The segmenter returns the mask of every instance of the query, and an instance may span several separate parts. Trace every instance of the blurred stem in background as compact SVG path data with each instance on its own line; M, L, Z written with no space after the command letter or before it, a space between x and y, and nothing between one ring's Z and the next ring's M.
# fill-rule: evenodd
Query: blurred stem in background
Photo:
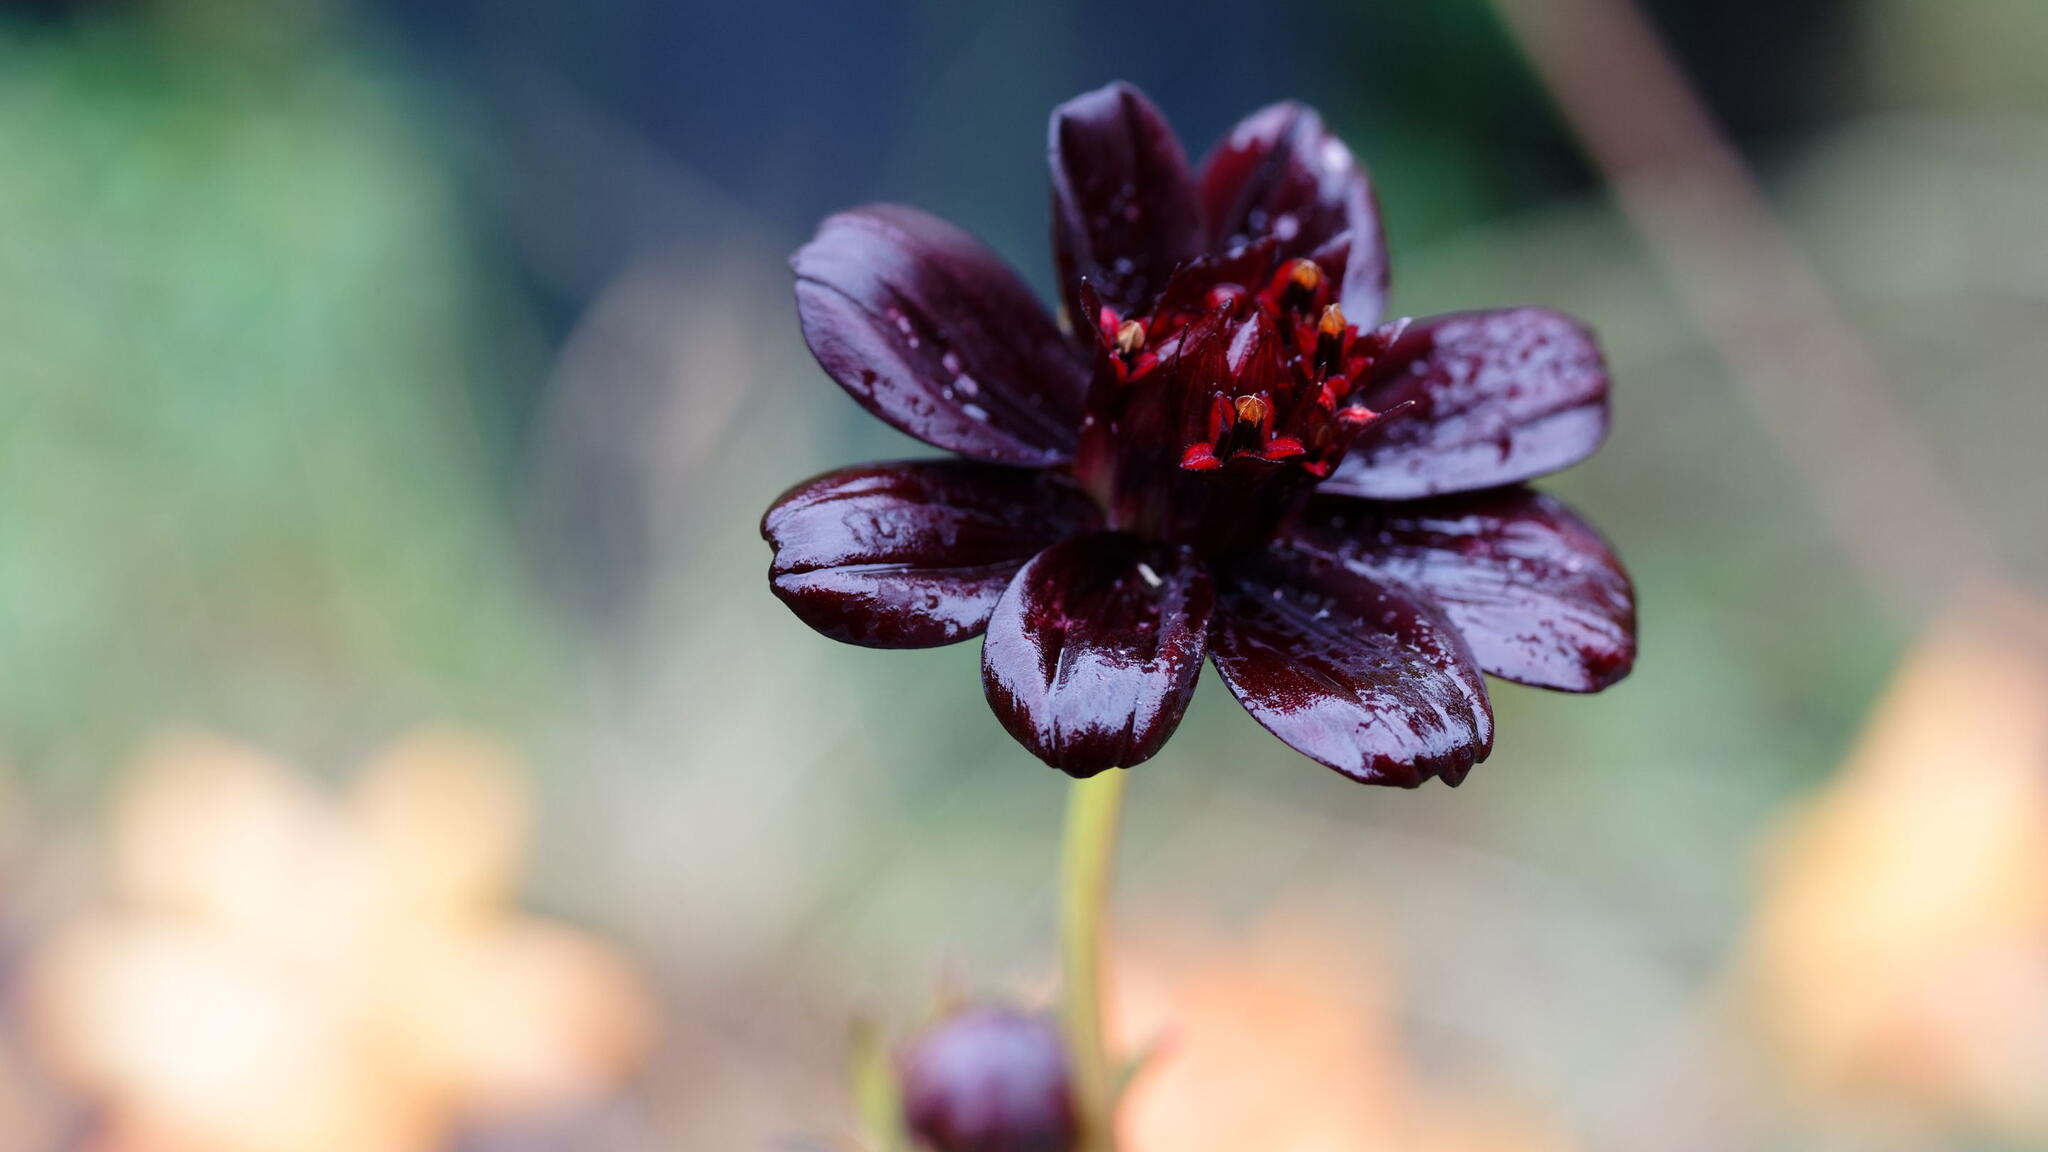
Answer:
M904 1128L904 1103L896 1066L880 1026L869 1018L855 1021L852 1038L849 1067L855 1108L865 1149L875 1152L906 1152L907 1138Z
M1075 1106L1081 1132L1080 1152L1113 1152L1115 1144L1113 1118L1115 1092L1106 1040L1103 1032L1104 1002L1102 973L1107 912L1125 782L1125 770L1115 769L1072 783L1066 812L1062 852L1060 933L1062 956L1061 1019L1068 1048Z
M1900 412L1865 341L1843 315L1822 275L1782 224L1736 148L1723 134L1635 0L1490 0L1568 122L1606 178L1619 204L1749 404L1754 421L1807 490L1871 593L1908 623L1965 588L1999 580L2003 566L1989 531L1955 494L1913 424Z

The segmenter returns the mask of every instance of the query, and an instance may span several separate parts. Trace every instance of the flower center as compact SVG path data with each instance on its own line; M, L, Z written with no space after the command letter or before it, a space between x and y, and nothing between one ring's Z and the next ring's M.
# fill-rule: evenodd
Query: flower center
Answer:
M1222 257L1193 261L1178 269L1148 315L1122 317L1104 305L1095 317L1099 352L1076 462L1076 476L1102 505L1112 526L1224 555L1258 545L1299 497L1334 470L1359 432L1390 415L1367 408L1358 397L1370 367L1398 331L1357 332L1335 301L1335 279L1310 259L1278 261L1267 242Z

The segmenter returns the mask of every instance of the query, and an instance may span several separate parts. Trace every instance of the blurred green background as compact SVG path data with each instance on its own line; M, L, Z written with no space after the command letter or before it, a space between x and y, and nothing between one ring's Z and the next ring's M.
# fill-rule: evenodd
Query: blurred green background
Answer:
M1756 846L1787 806L1829 780L1902 651L1955 601L1899 599L1848 554L1806 476L1870 459L1786 458L1695 323L1486 3L845 3L85 0L0 7L0 798L0 947L20 953L92 892L89 843L109 780L164 725L203 725L337 777L407 726L449 720L496 733L528 753L541 799L532 902L623 942L658 988L662 1042L635 1084L598 1113L521 1134L454 1135L485 1148L815 1148L845 1133L840 1041L856 1010L907 1026L950 972L973 988L1038 988L1047 970L1059 781L1003 736L977 690L978 647L877 654L814 638L767 593L757 516L783 487L835 465L924 451L859 412L810 361L795 328L784 261L824 213L873 198L909 201L959 221L1048 288L1042 125L1058 100L1118 76L1147 88L1198 154L1240 114L1283 96L1314 103L1375 171L1391 238L1398 312L1544 303L1589 319L1615 369L1617 426L1606 450L1552 484L1616 542L1639 584L1643 656L1630 680L1586 700L1498 685L1499 748L1464 788L1398 793L1355 788L1275 744L1208 678L1177 740L1133 779L1124 904L1234 929L1299 896L1364 929L1388 957L1408 1059L1447 1082L1536 1106L1583 1148L1893 1147L1781 1099L1751 1061L1700 1035L1754 900ZM1664 1L1646 6L1877 364L1886 394L2019 586L2048 584L2041 434L2048 429L2048 7L2033 0ZM1901 1148L2045 1146L1961 1119L1883 1135ZM1837 413L1850 445L1866 412Z

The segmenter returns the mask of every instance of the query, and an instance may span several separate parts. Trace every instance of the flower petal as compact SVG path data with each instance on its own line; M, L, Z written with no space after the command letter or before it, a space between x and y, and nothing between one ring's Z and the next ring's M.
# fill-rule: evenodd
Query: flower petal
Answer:
M1269 237L1277 240L1282 258L1310 256L1333 266L1325 269L1341 278L1340 304L1351 324L1367 329L1377 322L1388 294L1388 258L1376 198L1366 171L1314 110L1291 101L1268 106L1243 120L1218 144L1202 166L1201 189L1213 250L1224 251Z
M995 607L984 644L982 679L991 708L1012 736L1047 763L1078 778L1139 763L1158 753L1179 722L1198 678L1215 597L1209 576L1192 553L1118 532L1073 537L1047 549L1022 568Z
M997 255L958 227L913 208L881 203L837 214L792 258L799 315L806 341L822 366L866 409L919 440L966 456L998 463L1041 465L1062 461L1072 452L1087 381L1087 369L1031 290Z
M762 533L776 551L769 574L773 591L806 624L835 639L874 648L936 647L981 633L997 600L1021 565L1048 545L1072 533L1093 528L1097 517L1089 500L1061 475L957 460L930 460L865 465L821 475L787 492L763 516Z
M1164 117L1142 92L1127 83L1118 82L1071 99L1053 112L1049 128L1055 253L1072 326L1085 337L1093 318L1081 315L1078 293L1083 280L1093 285L1103 301L1123 315L1147 310L1178 263L1200 254L1201 218L1193 179L1183 148Z
M1492 748L1492 714L1483 679L1462 638L1426 600L1401 588L1304 557L1278 552L1263 558L1225 584L1211 641L1212 658L1225 683L1258 722L1300 752L1356 780L1367 783L1414 787L1436 774L1455 786Z
M1380 499L1405 499L1512 484L1568 466L1592 454L1606 434L1609 420L1607 371L1592 334L1574 319L1542 308L1522 308L1441 315L1413 323L1374 366L1363 399L1378 412L1409 402L1415 405L1361 438L1323 490Z
M1279 545L1376 581L1400 586L1429 597L1463 635L1480 667L1487 673L1526 684L1575 692L1599 691L1630 672L1636 652L1634 592L1627 572L1596 531L1561 501L1522 487L1423 501L1380 503L1318 494Z

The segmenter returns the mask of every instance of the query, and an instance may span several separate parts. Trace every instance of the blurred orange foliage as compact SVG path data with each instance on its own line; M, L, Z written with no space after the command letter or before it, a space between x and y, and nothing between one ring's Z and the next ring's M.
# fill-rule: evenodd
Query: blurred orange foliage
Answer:
M1786 824L1772 846L1743 964L1749 1003L1782 1057L1795 1093L1816 1105L1901 1110L1929 1124L1979 1126L2048 1138L2048 610L2014 595L1988 595L1926 637L1904 661L1839 777Z
M1121 1146L1139 1152L1478 1152L1561 1152L1571 1146L1532 1113L1496 1101L1444 1092L1413 1071L1402 1054L1386 971L1369 944L1319 917L1283 912L1240 939L1178 929L1138 934L1121 967L1115 993L1124 1050L1155 1046L1120 1109Z
M209 735L170 734L149 747L117 796L110 831L111 905L66 926L36 956L26 989L36 1044L62 1077L105 1107L107 1152L420 1152L439 1147L457 1120L513 1118L614 1092L646 1051L653 1014L640 980L617 950L579 931L517 913L511 906L529 818L527 797L503 748L457 731L423 731L400 741L365 768L345 796L332 796L263 753Z

